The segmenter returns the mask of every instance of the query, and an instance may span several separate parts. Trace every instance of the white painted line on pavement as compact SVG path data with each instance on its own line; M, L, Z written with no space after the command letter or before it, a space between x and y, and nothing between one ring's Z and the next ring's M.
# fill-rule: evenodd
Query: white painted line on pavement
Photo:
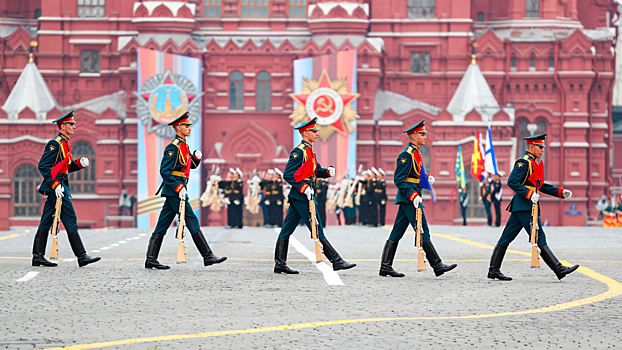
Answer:
M23 282L27 281L35 277L40 273L36 271L30 271L23 277L16 280L16 281Z
M107 250L111 248L112 247L105 246L107 247L103 247L99 249L101 250Z
M141 238L137 236L136 236L132 238L132 239L136 240Z
M117 242L121 244L127 243L125 242L127 241L122 241L124 240Z
M138 235L142 237L146 236L146 234L142 233Z
M71 262L76 260L76 258L69 258L67 259L62 260L66 262Z
M99 250L92 250L91 252L95 253L99 253L101 251Z
M119 246L119 244L115 243L114 243L109 246L114 247Z
M323 275L328 285L344 285L337 272L332 270L332 267L325 263L326 262L315 263L315 253L310 251L301 243L293 236L290 236L290 243L297 251L303 255L313 263ZM275 228L276 232L280 233L280 228Z

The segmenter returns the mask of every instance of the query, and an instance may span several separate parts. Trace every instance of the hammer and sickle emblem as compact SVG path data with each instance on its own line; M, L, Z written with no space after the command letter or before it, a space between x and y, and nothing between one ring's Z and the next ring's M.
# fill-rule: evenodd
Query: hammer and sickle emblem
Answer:
M333 113L334 111L334 104L332 100L332 99L321 96L323 97L320 97L317 103L318 105L316 112L326 112Z

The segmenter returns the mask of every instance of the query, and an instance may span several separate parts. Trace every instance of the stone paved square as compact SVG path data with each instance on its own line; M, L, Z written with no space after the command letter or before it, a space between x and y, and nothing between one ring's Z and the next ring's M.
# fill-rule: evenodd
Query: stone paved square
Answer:
M337 272L344 285L329 285L318 268L290 244L288 265L300 271L300 275L281 275L272 273L274 249L277 233L274 229L245 227L239 230L205 226L203 231L216 254L229 257L225 263L203 268L191 239L186 239L188 264L176 264L177 241L171 228L160 253L160 262L171 265L170 271L145 270L143 266L150 230L136 229L82 230L81 234L89 254L102 256L101 262L80 269L73 258L64 232L60 234L59 266L54 268L31 267L30 260L34 228L0 232L0 349L98 348L115 349L378 349L410 349L414 347L454 349L474 348L483 349L596 349L619 348L622 340L622 233L620 229L573 227L546 227L548 242L559 259L583 267L560 282L542 261L541 269L530 269L529 256L518 253L531 251L524 232L511 246L502 267L504 273L515 278L510 282L493 281L486 278L491 251L503 228L443 226L431 225L432 241L445 262L459 264L455 270L436 278L428 263L427 271L418 273L412 231L401 240L394 265L395 269L406 274L405 278L379 277L378 272L383 244L389 234L389 229L354 226L326 228L327 237L345 260L359 265L354 269ZM309 251L314 251L307 229L299 228L293 236ZM20 281L30 272L39 273L28 281Z

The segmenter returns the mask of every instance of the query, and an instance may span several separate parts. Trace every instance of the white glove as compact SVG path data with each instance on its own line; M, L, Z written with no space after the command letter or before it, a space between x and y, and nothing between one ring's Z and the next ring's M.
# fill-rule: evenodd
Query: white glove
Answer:
M215 181L216 177L216 175L211 175L210 177L210 181Z
M224 198L223 202L227 205L230 205L231 203L232 202L228 199L230 198Z
M417 195L413 200L413 204L415 208L419 208L419 206L422 202L423 200L421 196L419 195Z
M332 166L331 166L327 169L329 176L334 177L336 173L336 169Z
M234 203L236 205L240 205L240 201L238 200L234 200L233 204Z
M199 150L195 150L194 153L194 157L197 159L201 160L202 158L202 152Z
M535 204L538 203L540 196L540 194L534 192L531 197L531 201Z
M435 182L435 177L431 175L428 175L428 181L430 185L433 185Z
M187 191L185 187L182 187L182 188L179 193L179 196L180 200L185 200L186 198Z
M277 203L277 205L281 205L282 203L282 201L278 200Z
M82 167L85 168L89 166L90 164L90 162L88 158L84 157L82 157L81 159L80 157L80 162Z
M222 182L222 178L218 175L216 175L215 180L216 181L220 182L221 180Z
M307 187L304 192L304 193L307 197L309 201L312 200L312 197L314 193L314 191L311 187Z
M63 198L64 198L64 187L60 184L54 189L56 197Z
M265 200L264 203L266 205L270 205L270 201L269 200Z
M572 192L570 190L564 189L562 193L563 198L565 199L567 198L571 198L572 196Z
M386 204L386 201L385 200L381 200L381 204L384 205Z

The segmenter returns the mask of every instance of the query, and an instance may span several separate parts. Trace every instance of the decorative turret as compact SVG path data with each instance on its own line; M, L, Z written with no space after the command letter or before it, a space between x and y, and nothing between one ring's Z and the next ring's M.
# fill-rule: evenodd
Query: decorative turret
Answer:
M57 103L36 65L32 60L32 55L31 60L25 67L2 108L7 114L9 119L15 120L19 119L22 112L27 108L34 114L34 118L38 120L46 120L48 112L58 107Z
M313 35L358 35L365 36L369 23L369 5L363 0L329 1L321 0L317 0L315 4L310 4L308 8L309 28Z
M133 17L132 22L136 24L136 28L142 33L149 33L186 34L190 34L194 28L195 22L196 4L190 3L186 0L168 1L151 1L145 0L135 2L133 9Z

